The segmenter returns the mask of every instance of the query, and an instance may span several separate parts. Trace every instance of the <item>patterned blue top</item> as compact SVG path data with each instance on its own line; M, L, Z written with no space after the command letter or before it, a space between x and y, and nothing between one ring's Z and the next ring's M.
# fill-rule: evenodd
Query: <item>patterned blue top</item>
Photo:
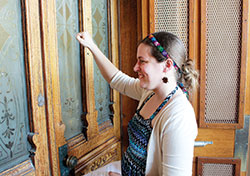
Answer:
M177 85L176 88L166 97L162 103L152 115L149 119L145 119L140 115L140 111L148 100L154 95L154 93L149 96L142 104L140 108L138 109L137 110L134 116L130 121L128 125L129 146L128 147L122 158L122 175L128 176L137 175L135 176L140 176L145 175L146 164L147 154L147 147L152 130L152 128L151 123L154 118L159 112L162 108L170 99L175 93L178 89Z

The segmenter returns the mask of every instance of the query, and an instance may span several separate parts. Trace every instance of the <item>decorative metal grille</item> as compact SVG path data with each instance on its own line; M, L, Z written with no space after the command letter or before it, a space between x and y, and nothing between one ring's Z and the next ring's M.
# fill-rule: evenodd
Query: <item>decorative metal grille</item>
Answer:
M201 51L206 53L206 75L205 110L205 123L237 123L238 115L240 76L241 47L242 14L242 0L223 0L219 1L213 0L206 0L206 51Z
M218 164L208 163L204 163L206 164L202 164L202 176L234 176L235 174L235 165L231 164Z
M241 160L240 159L230 158L221 158L201 157L197 157L197 174L195 175L204 176L236 176L240 175L241 170L240 168L241 164Z
M155 19L155 31L165 31L173 33L179 37L183 42L186 48L187 54L188 56L188 52L189 24L189 1L187 0L156 0L154 1L155 9L154 13Z

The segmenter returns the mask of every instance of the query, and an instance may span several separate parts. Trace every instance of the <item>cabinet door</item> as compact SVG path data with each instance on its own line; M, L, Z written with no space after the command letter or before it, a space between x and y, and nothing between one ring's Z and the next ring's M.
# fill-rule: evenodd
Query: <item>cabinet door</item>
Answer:
M241 157L242 163L246 164L245 156L239 156L236 154L242 152L246 154L246 150L237 146L237 128L243 128L244 116L244 103L246 87L246 56L247 24L248 1L242 0L231 0L224 4L218 1L203 0L201 1L188 0L174 1L149 0L147 1L141 1L142 15L142 21L150 21L142 25L144 37L151 32L164 30L174 33L181 38L186 47L187 53L189 58L195 61L196 67L200 73L200 85L198 89L190 98L195 110L199 129L198 135L196 139L196 145L194 153L195 157L201 156L208 157L226 158ZM197 158L194 159L194 176ZM242 172L247 171L243 169Z
M92 36L95 42L109 59L118 67L118 44L117 9L117 1L101 0L84 1L66 0L57 0L55 1L43 1L41 4L41 11L43 15L42 25L43 27L43 41L47 96L48 102L48 119L50 128L51 148L51 158L57 158L52 160L53 170L53 174L58 174L57 170L60 166L61 175L67 175L70 170L74 170L78 174L84 174L100 167L112 161L120 159L120 121L119 94L111 90L109 86L102 77L93 59L91 52L87 49L80 46L75 37L79 31L88 31ZM73 168L73 166L64 167L63 161L67 157L72 164L77 157L78 162L77 166Z
M39 23L39 11L38 4L34 1L24 1L4 0L0 0L0 31L1 35L0 40L0 175L50 175L48 159L48 151L45 110L45 106L41 60L41 51Z

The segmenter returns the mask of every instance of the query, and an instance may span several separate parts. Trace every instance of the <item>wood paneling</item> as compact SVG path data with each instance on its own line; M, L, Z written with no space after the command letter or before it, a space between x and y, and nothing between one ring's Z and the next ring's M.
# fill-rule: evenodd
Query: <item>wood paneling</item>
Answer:
M54 1L45 0L40 3L42 17L41 15L42 29L42 36L41 34L42 42L43 64L45 81L46 103L47 107L46 109L47 117L47 121L49 125L48 131L49 133L49 142L50 154L51 168L51 172L54 176L59 175L58 168L59 168L59 164L58 147L64 145L66 142L64 136L65 125L62 122L60 100L60 94L59 71L58 60L57 35L56 22L55 5Z
M149 18L148 16L149 20L149 33L151 33L155 32L155 11L154 0L149 0L149 6L148 4L149 8L148 6L149 10Z
M82 64L84 71L86 89L83 93L86 98L86 109L87 113L86 116L88 123L88 139L87 141L83 139L83 135L78 135L68 140L68 148L69 146L68 154L75 156L79 159L77 169L77 174L80 174L82 169L84 173L86 173L92 170L97 168L96 165L93 169L89 169L89 164L98 163L98 168L112 161L120 159L120 147L121 149L120 140L120 102L119 93L114 91L111 93L112 97L114 110L114 124L112 128L108 128L104 131L99 131L98 123L97 122L98 112L95 105L94 72L94 65L93 56L90 51L86 48L81 48L81 56ZM110 1L109 5L111 16L109 25L111 34L110 38L111 42L110 55L112 61L117 67L119 63L118 44L118 18L117 13L118 9L117 5L118 1ZM87 31L92 34L91 6L91 1L83 1L80 9L80 29ZM116 152L112 152L112 157L107 160L101 164L99 162L102 158L106 158L105 149L106 145L106 149L112 146ZM111 142L116 141L111 145L107 146L106 144Z
M241 176L246 176L246 172L241 172Z
M45 97L43 85L43 75L41 53L41 40L40 36L41 32L39 26L40 28L40 21L39 6L38 1L29 0L25 2L26 21L26 25L27 45L27 58L29 74L30 80L31 101L32 113L31 111L32 117L32 122L33 122L31 130L33 134L31 139L34 144L36 148L35 150L34 163L36 170L36 176L49 175L50 173L50 162L48 162L49 158L48 145L47 127L45 110L45 104L39 106L37 101L39 96Z
M194 156L214 157L233 157L234 155L234 148L235 134L235 130L228 130L212 129L214 130L208 129L199 129L198 131L198 135L196 139L196 141L211 141L214 143L210 145L206 145L205 147L195 147L194 152Z
M137 27L139 24L137 23L139 16L137 19L137 5L136 1L126 0L120 2L120 51L121 55L120 60L121 58L120 68L122 71L130 76L134 76L135 77L137 76L135 72L134 73L133 68L136 62L137 42L138 38L142 37L141 36L137 34ZM125 96L122 96L122 118L123 144L124 150L128 146L128 142L127 127L129 120L131 119L135 112L137 105L138 102L129 98Z
M118 67L120 63L119 56L119 33L118 29L119 29L118 19L118 15L117 15L119 12L118 1L114 1L112 0L110 1L111 15L111 46L112 44L111 53L111 59L114 64ZM114 107L115 110L114 115L114 124L116 124L115 128L114 129L114 134L118 139L121 140L121 118L120 101L120 96L119 92L115 91L112 91L113 95ZM121 141L120 141L119 142L119 148L121 148L120 143L121 145ZM119 154L121 153L120 151Z
M98 148L94 150L87 154L78 161L78 162L82 164L80 165L76 168L76 171L77 173L82 175L88 173L97 169L111 162L116 160L120 160L120 156L119 155L121 151L120 150L120 145L119 141L116 140L118 139L112 138L112 139L108 140L105 144Z
M249 36L250 32L250 23L249 21L250 17L250 13L248 13L248 34L247 41L248 39L247 44L247 52L248 50L247 55L247 79L246 92L246 96L245 111L245 115L250 115L250 51L249 53L250 49L250 36L249 38L250 34ZM250 11L249 7L248 6L248 11Z
M145 27L142 27L142 38L144 38L151 32L150 29L154 30L154 27L150 27L150 21L151 19L149 14L150 14L151 11L152 13L153 8L148 6L151 5L153 2L153 0L141 0L140 3L141 3L141 7L143 10L141 12L141 20L142 18L141 23L142 21L141 25ZM151 18L154 19L154 17ZM152 23L153 25L153 22Z
M192 8L194 17L193 16L193 21L190 21L190 23L194 23L193 26L194 34L193 38L193 45L192 45L188 45L190 46L189 51L191 51L191 53L189 53L190 57L194 56L195 66L197 70L200 70L200 59L201 53L200 49L201 37L200 38L201 32L201 20L200 15L201 17L200 5L200 1L197 1L193 0L193 5L192 5L194 9L193 10ZM200 106L199 102L200 98L199 86L198 85L196 92L195 91L192 97L192 104L194 108L197 120L198 123L199 115L199 110ZM193 50L194 53L192 56L192 50ZM192 46L195 48L193 49L192 49ZM191 17L192 17L191 13L190 16ZM192 43L188 43L191 44L192 44ZM200 79L201 81L201 78ZM200 82L199 83L200 85Z
M86 168L89 164L98 163L95 167L100 167L112 161L120 159L121 148L120 141L120 100L118 92L111 92L112 97L114 112L114 123L112 127L100 132L99 130L97 121L98 113L95 106L94 71L94 63L93 56L90 51L86 48L81 47L81 54L82 78L85 86L82 91L84 95L84 112L87 112L86 117L88 121L88 140L86 140L82 133L66 141L64 134L65 126L62 122L60 91L58 48L56 17L56 1L50 1L46 0L40 2L42 34L41 36L43 63L42 69L43 67L45 81L46 105L47 120L48 124L46 125L49 133L48 142L49 140L51 168L44 169L44 171L51 172L52 175L60 175L60 170L59 159L65 156L59 156L59 148L66 144L69 157L70 156L76 156L78 160L77 174L80 174L82 168ZM110 44L110 58L117 67L119 63L118 44L118 9L117 5L118 1L109 1L108 8L111 15L109 21L111 46ZM91 1L79 1L79 27L81 31L88 31L91 35L92 31ZM111 148L116 152L110 152L112 156L105 153L105 148ZM42 155L50 156L44 152L41 152ZM42 174L46 176L50 174ZM85 170L86 171L90 171L89 169ZM100 160L102 164L99 163Z

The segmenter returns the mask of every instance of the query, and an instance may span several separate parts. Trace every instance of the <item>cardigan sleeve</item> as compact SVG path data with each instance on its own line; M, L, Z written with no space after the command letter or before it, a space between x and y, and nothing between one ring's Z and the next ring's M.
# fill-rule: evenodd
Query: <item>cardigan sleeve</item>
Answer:
M164 131L161 144L162 154L162 165L161 163L162 171L162 175L167 176L191 176L192 174L193 155L194 149L194 142L197 135L197 126L195 116L193 111L188 110L184 111L183 109L177 113L173 114L173 116L167 124Z
M142 96L143 92L145 92L145 89L141 88L139 84L140 84L139 79L136 79L129 76L125 74L120 71L116 73L116 74L112 79L110 83L111 88L112 88L120 92L120 93L130 97L136 100L140 100Z

